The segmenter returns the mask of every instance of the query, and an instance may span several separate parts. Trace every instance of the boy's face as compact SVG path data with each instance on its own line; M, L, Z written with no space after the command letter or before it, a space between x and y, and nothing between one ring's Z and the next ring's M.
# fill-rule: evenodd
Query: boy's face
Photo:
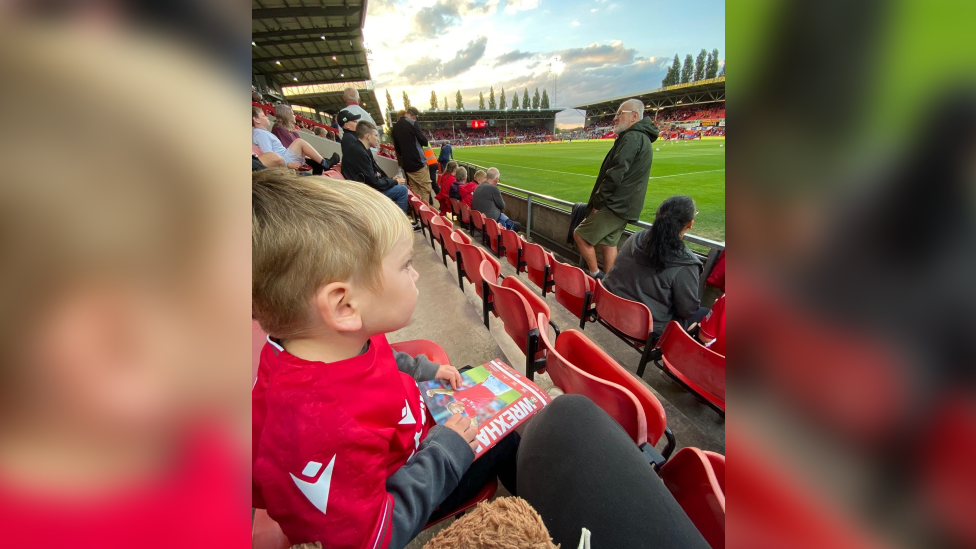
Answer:
M401 239L383 261L382 289L378 294L365 290L361 298L361 316L364 328L370 336L381 333L386 333L400 329L408 324L416 305L419 293L416 285L419 275L412 265L413 249L413 241L410 235Z

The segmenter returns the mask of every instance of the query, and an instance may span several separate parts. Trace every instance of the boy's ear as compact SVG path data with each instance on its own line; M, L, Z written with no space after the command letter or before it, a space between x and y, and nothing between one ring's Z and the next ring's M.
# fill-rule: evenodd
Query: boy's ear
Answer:
M316 293L315 304L318 315L325 323L328 328L337 332L353 332L361 330L363 325L357 301L353 299L353 288L346 282L334 282L324 286Z

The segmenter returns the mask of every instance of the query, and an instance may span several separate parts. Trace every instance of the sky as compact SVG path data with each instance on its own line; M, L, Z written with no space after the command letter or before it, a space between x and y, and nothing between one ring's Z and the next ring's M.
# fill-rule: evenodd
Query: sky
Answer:
M449 109L455 109L455 91L461 90L466 110L478 108L478 92L484 91L487 106L490 85L494 87L497 100L503 87L510 105L513 92L518 90L520 101L526 86L531 98L536 88L548 90L552 106L566 107L660 87L660 83L677 52L682 62L687 53L697 56L701 49L719 48L719 58L724 65L725 27L725 0L493 0L369 0L364 32L370 68L380 106L386 108L385 94L388 89L397 109L402 108L402 92L406 91L412 104L422 109L429 109L431 90L437 93L439 109L447 96ZM549 75L549 61L558 55L565 66L558 78L556 103L552 104L554 79ZM560 127L582 126L582 114L569 109L556 118Z

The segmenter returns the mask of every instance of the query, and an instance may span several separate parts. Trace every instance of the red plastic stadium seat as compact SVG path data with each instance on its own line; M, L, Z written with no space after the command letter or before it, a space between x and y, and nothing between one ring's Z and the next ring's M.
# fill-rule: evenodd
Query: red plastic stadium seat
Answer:
M582 269L556 261L552 265L552 275L555 288L556 301L564 306L578 318L583 318L584 303L588 294L592 294L596 285L596 281L585 273Z
M495 255L495 256L500 258L504 251L504 245L500 243L500 228L495 220L485 218L483 235L487 235L482 240L483 244L487 245ZM488 243L484 242L487 237Z
M444 252L453 262L457 262L459 260L458 255L458 249L455 241L453 237L460 232L458 229L452 229L447 234L443 235L442 248Z
M673 496L713 549L725 549L725 505L724 478L725 458L719 454L704 452L696 448L686 447L677 452L660 470L661 478Z
M449 240L453 231L448 221L441 216L435 215L430 220L430 226L433 239L441 244L441 249L442 261L446 267L446 263L447 249L445 244L445 240Z
M481 263L486 260L492 264L495 273L500 272L500 263L492 256L479 247L473 244L462 243L455 240L462 257L462 264L465 276L475 288L478 296L484 299L482 284L481 285L482 278L480 270ZM497 279L491 281L495 283Z
M554 384L567 394L578 394L586 396L620 424L637 445L643 444L647 439L647 428L646 419L640 404L634 395L621 386L601 379L590 374L575 366L571 359L565 356L550 343L547 330L540 330L540 338L543 348L547 350L546 362L547 370ZM557 338L557 344L564 335L578 332L570 330L560 334ZM572 348L563 348L562 352L572 352Z
M472 236L474 229L482 233L482 243L484 243L484 234L485 218L483 214L479 211L472 209L470 210L471 218Z
M266 510L257 508L254 512L254 517L252 527L252 549L289 549L292 545L281 529L278 523L271 519Z
M557 337L556 347L563 356L570 360L579 368L596 377L623 387L633 394L640 404L647 422L647 441L654 445L665 435L667 444L662 454L666 459L674 449L674 437L667 425L667 418L664 408L655 395L634 376L582 333L574 330L567 330Z
M426 228L430 233L431 246L434 247L434 239L430 225L432 218L437 215L433 210L426 205L422 205L420 208L420 213L422 222L422 226Z
M344 178L339 170L331 169L324 172L323 176L338 180L344 180Z
M458 273L458 282L462 292L464 289L464 278L468 278L471 283L471 277L466 270L461 249L461 245L471 245L471 238L461 231L456 229L451 236L452 241L450 246L453 247L456 260L456 264ZM480 266L480 259L476 265Z
M416 340L411 340L390 344L391 348L395 351L403 352L415 357L420 354L426 355L429 360L438 364L450 364L449 358L443 348L436 343L429 340L420 339Z
M677 323L673 321L666 326L659 343L666 372L678 380L689 389L704 399L715 409L724 415L725 409L725 357L705 347L695 340Z
M461 214L460 218L462 226L469 230L470 230L471 226L471 209L467 205L462 202L460 206L460 210Z
M481 276L488 288L486 295L490 295L490 300L483 298L486 328L489 310L502 320L506 332L526 355L526 373L531 380L535 371L540 371L540 367L544 367L545 351L539 345L539 331L548 329L548 324L551 312L546 302L528 289L521 281L514 277L503 278L501 285L497 284L498 272L490 261L486 260L480 266ZM540 316L546 320L540 324Z
M263 151L256 145L252 145L252 154L258 156L262 155Z
M500 229L502 244L505 251L505 255L510 265L516 268L517 273L524 272L526 265L523 256L521 245L522 240L516 232L506 229Z
M606 289L599 279L596 284L596 289L592 297L593 309L589 308L589 300L584 300L584 308L588 314L581 319L580 327L584 329L586 320L599 322L635 349L643 352L637 371L638 378L643 375L646 364L649 360L654 346L653 323L651 312L645 304L617 296Z
M522 250L522 254L529 280L542 290L542 295L544 298L553 287L552 272L552 266L555 261L554 257L541 246L537 244L529 243L525 239L520 237L520 245Z
M454 215L456 219L460 219L461 209L461 203L458 199L450 198L451 210Z

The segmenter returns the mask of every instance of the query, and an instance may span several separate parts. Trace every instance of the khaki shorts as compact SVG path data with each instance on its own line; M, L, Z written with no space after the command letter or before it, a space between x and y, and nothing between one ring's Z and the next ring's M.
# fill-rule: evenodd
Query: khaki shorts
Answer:
M419 197L426 202L430 203L432 199L431 194L432 189L431 185L430 172L426 166L420 170L413 172L406 172L407 186Z
M607 208L590 213L576 229L575 233L592 246L600 245L616 247L627 224L627 221L618 217Z

